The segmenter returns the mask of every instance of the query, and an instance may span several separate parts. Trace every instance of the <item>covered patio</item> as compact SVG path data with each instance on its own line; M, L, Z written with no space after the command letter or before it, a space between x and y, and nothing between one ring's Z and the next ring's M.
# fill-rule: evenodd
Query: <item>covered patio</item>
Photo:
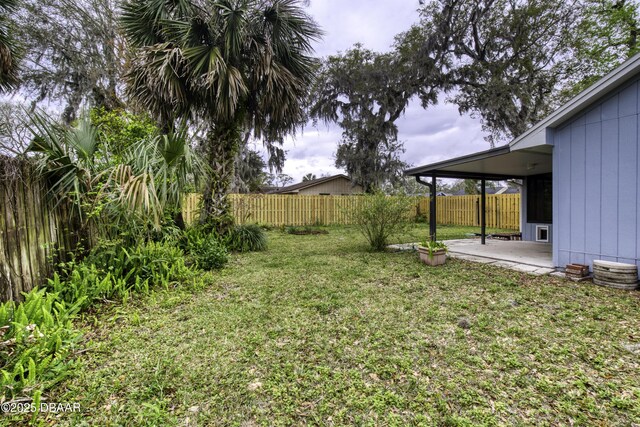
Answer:
M552 245L548 233L543 240L546 244L530 238L531 218L536 211L526 201L550 201L550 195L541 191L534 192L531 185L523 186L523 204L521 208L521 223L522 241L506 241L490 238L486 232L486 182L517 179L530 184L533 177L545 177L549 182L552 169L552 146L531 147L515 150L507 145L477 153L406 170L404 175L413 176L420 183L429 187L430 194L436 194L436 178L474 179L480 182L480 239L451 240L446 242L451 257L470 260L537 274L548 274L555 271L552 256ZM436 211L437 197L431 197L429 222L430 226L429 234L432 241L437 239L437 222ZM549 230L551 221L549 216L545 228ZM550 214L550 203L546 205L542 204L546 207Z
M436 194L436 178L474 179L480 182L480 242L483 246L486 242L486 181L504 181L510 179L517 179L524 180L531 176L550 174L552 170L552 147L548 146L516 150L512 150L510 146L506 145L481 152L444 161L405 170L405 175L415 177L417 182L429 187L430 194ZM437 197L431 197L430 204L430 215L429 219L431 240L437 240L437 222L436 211Z

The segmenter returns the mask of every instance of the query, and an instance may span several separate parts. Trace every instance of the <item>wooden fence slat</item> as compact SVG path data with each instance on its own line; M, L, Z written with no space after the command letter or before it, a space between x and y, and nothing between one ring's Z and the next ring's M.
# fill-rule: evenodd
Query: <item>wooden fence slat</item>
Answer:
M273 195L269 194L230 194L231 209L238 224L253 223L274 226L301 225L352 225L352 220L347 213L366 199L360 196ZM437 209L438 224L444 225L479 226L479 196L467 195L465 196L438 196ZM520 194L507 194L505 195L487 195L487 227L519 230L519 222ZM187 224L193 224L199 215L199 207L200 194L191 194L186 196L184 204L184 217ZM429 218L430 203L428 196L420 199L412 209L415 214Z

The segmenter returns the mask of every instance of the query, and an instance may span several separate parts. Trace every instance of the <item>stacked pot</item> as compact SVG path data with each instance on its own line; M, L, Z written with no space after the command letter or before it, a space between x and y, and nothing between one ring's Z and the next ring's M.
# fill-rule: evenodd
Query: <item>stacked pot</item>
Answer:
M629 264L614 262L599 260L593 260L593 280L595 284L619 289L632 290L636 289L638 285L638 275L637 266L633 264Z

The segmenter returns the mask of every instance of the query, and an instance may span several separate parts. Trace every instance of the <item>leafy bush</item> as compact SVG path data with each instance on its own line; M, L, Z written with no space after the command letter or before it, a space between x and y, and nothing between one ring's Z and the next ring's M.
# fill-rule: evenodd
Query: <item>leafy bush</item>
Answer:
M87 308L97 301L110 299L125 300L133 293L148 293L151 288L159 286L167 287L173 282L184 282L196 276L186 265L183 251L174 245L154 242L141 244L129 249L125 248L121 241L102 242L83 262L72 261L62 264L61 268L48 283L47 289L34 290L25 295L25 300L21 304L10 301L0 305L0 387L3 399L30 398L37 403L42 393L64 378L70 369L73 349L81 334L73 327L72 320L80 310ZM211 249L206 248L205 242L207 261L211 263Z
M224 267L228 261L228 253L226 248L218 239L215 235L211 234L206 237L200 245L195 248L194 258L198 267L205 270L209 270L220 269Z
M79 303L81 308L86 308L99 300L127 300L132 293L146 294L154 287L167 288L170 284L185 282L196 275L186 265L183 251L171 244L156 242L141 244L128 250L119 242L103 242L81 263L70 262L63 265L61 274L56 273L48 284L49 289L59 294L62 299L68 303Z
M127 272L128 281L132 284L131 275L138 277L144 280L149 280L153 286L162 284L166 287L169 284L175 282L181 282L192 276L191 271L186 265L184 252L174 244L161 242L150 242L140 245L129 251L123 250L127 257L124 259L123 270L121 274Z
M207 232L199 228L193 227L185 231L182 243L183 248L188 252L193 260L199 268L206 270L220 269L224 267L228 260L228 253L227 249L218 236L212 232Z
M184 252L172 242L148 242L139 244L132 248L128 248L119 241L103 242L84 260L84 264L95 265L98 269L115 277L124 279L130 285L134 284L137 278L144 280L149 280L155 285L165 282L179 282L189 277L191 273L185 262Z
M91 123L101 131L104 140L115 156L120 156L115 160L120 160L123 153L137 142L143 139L153 137L158 131L157 126L153 120L147 116L134 114L123 110L117 109L108 111L104 108L95 108L90 111L90 117Z
M266 250L267 246L267 237L265 232L260 226L253 224L249 225L235 225L230 231L226 241L229 250L238 252L261 251Z
M25 295L25 301L19 304L12 301L0 305L0 388L4 397L9 400L26 396L38 402L42 392L64 378L71 367L71 354L80 334L73 326L72 320L78 312L101 300L126 300L133 293L148 293L152 287L168 287L171 283L184 282L197 275L186 266L183 250L170 244L153 242L142 244L130 249L125 248L121 242L103 242L83 262L71 261L63 264L61 270L49 279L47 289L34 290ZM204 253L211 258L211 248Z
M366 195L360 204L352 211L353 219L360 231L365 237L373 250L384 250L390 238L403 232L410 226L410 222L413 216L412 208L414 205L414 200L406 195L400 195L388 196L381 192L377 192L370 195Z
M72 320L78 311L82 299L76 304L68 305L61 301L56 293L46 293L45 289L35 289L25 295L25 299L21 304L11 301L0 304L0 337L2 341L0 348L0 359L2 363L0 382L1 395L7 400L28 396L38 402L41 392L63 379L68 373L71 363L72 351L81 334L73 328Z

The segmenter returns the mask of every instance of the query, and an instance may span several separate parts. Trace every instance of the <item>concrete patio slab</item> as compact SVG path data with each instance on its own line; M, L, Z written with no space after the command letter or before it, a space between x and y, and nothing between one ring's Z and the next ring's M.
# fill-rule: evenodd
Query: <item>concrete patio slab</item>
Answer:
M551 244L523 241L488 240L483 246L478 239L445 240L449 250L449 255L454 258L494 265L505 268L537 275L545 275L555 272L552 261Z
M485 264L490 264L500 267L537 275L545 275L557 272L552 263L551 244L523 241L488 240L485 245L481 245L479 239L460 239L445 241L449 249L448 253L450 257ZM388 251L416 251L419 243L406 243L386 246Z

